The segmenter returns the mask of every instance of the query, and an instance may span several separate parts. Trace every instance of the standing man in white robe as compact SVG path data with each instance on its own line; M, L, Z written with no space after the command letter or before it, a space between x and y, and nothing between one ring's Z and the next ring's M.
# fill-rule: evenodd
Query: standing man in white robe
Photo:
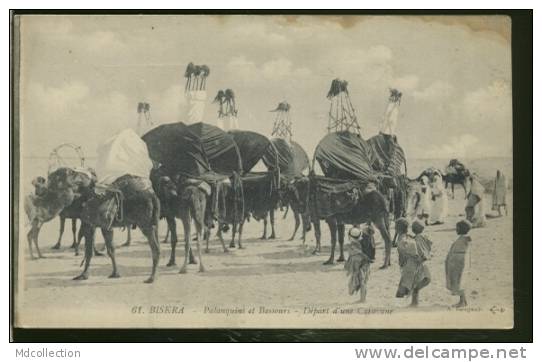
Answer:
M423 221L425 225L428 225L428 219L431 214L431 189L428 177L424 175L421 179L421 183L420 202L418 203L418 207L416 211L416 215L418 219Z
M431 214L430 221L432 225L436 225L443 224L445 219L448 214L448 200L447 193L442 180L442 175L437 170L433 175L433 180L431 190L432 197L432 201Z
M485 204L484 199L485 189L479 180L478 176L475 174L471 174L470 181L471 185L467 200L467 204L465 209L466 213L466 217L469 222L471 222L473 228L479 227L483 227L486 225Z
M499 216L502 216L501 207L505 207L504 208L506 215L508 215L507 205L506 201L507 191L507 183L505 175L498 169L494 183L494 188L492 198L492 210L498 211Z

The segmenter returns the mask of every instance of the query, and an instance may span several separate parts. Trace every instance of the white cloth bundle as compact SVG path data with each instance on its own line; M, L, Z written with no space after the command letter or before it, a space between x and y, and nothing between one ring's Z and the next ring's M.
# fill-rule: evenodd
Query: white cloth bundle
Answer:
M192 90L186 92L185 95L187 101L188 107L187 114L184 123L188 124L192 124L202 122L204 114L205 106L205 102L207 98L206 91L202 90Z
M111 184L118 178L124 175L128 174L145 178L149 178L150 172L153 166L152 162L149 156L146 144L132 129L125 129L118 134L110 138L97 148L98 157L96 165L96 171L99 183Z

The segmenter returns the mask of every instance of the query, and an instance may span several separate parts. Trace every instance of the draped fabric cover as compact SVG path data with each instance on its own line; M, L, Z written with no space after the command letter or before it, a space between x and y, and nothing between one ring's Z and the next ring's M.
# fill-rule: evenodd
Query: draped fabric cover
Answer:
M274 164L278 157L278 165L282 176L290 178L302 176L304 171L309 168L309 159L306 153L300 145L293 141L289 142L281 138L273 138L271 141L274 147L269 147L266 151L263 157L263 161L268 168Z
M256 132L248 131L235 130L228 132L233 138L237 146L242 159L242 168L244 173L250 172L258 162L264 155L268 154L269 162L270 163L265 165L270 169L275 169L277 166L277 154L272 144L268 138Z
M364 182L377 181L375 172L373 166L377 160L369 143L365 141L357 135L346 131L332 132L325 136L319 143L316 148L314 157L318 162L325 176L341 179L355 179Z
M368 142L373 150L374 155L377 159L377 168L382 172L388 175L395 176L403 174L402 169L405 164L405 155L403 150L397 142L388 142L383 134L378 134L368 139Z
M234 171L241 172L242 166L238 150L232 136L216 127L205 123L197 123L188 126L181 122L161 125L149 131L142 137L147 145L151 159L156 162L162 164L169 174L181 173L195 177L199 177L213 172L218 174L229 175Z

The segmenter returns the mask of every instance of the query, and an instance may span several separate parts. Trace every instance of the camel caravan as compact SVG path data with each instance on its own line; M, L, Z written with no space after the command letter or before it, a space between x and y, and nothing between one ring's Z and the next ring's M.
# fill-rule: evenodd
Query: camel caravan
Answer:
M177 234L177 219L183 224L184 255L180 273L186 273L189 264L197 264L200 272L205 272L204 254L211 252L213 235L219 240L224 254L236 247L243 248L243 225L252 220L263 221L262 239L275 239L275 213L282 209L285 218L290 209L295 219L295 227L289 240L293 240L301 225L303 245L308 231L313 228L316 242L314 253L321 253L321 219L327 223L331 233L331 252L325 264L344 261L345 226L366 224L377 229L384 241L384 258L382 268L388 267L395 238L391 236L390 221L404 217L423 218L427 212L432 183L443 182L477 188L476 178L458 160L452 160L445 175L436 169L428 169L416 179L408 179L406 157L395 133L402 93L392 88L378 135L364 139L349 94L347 81L334 79L326 98L330 101L327 135L319 141L311 161L303 148L294 140L290 104L283 100L273 111L273 126L269 137L252 131L239 129L237 100L233 89L219 90L213 101L219 107L216 125L202 122L207 97L206 88L210 67L189 63L185 73L185 97L189 108L184 122L154 124L150 117L150 104L141 102L138 106L138 133L131 129L124 130L99 145L96 169L58 165L50 169L47 178L37 177L32 183L35 190L25 198L25 209L31 227L27 235L30 257L43 257L38 246L39 233L43 224L60 216L60 237L53 248L59 249L66 219L72 219L73 247L78 252L80 240L84 239L83 270L74 280L87 280L93 255L101 255L95 247L95 229L100 229L112 267L111 279L119 277L115 255L114 229L139 229L148 241L152 264L146 283L155 281L160 254L158 226L161 219L166 220L170 246L169 266L176 266ZM477 211L476 193L466 192L469 203L467 216L473 220L484 212ZM232 233L229 245L223 240L226 232ZM264 171L255 171L257 164L264 165ZM335 260L337 240L339 244L339 257ZM80 230L76 229L76 220L81 220ZM128 239L124 245L131 245L129 232ZM144 125L152 128L143 133Z

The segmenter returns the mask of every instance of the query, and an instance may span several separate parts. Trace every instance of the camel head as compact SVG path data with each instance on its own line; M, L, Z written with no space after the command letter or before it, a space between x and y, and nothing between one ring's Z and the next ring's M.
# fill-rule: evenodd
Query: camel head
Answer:
M52 190L76 189L77 184L76 186L76 182L78 178L77 173L73 169L65 167L61 167L49 174L47 182L47 187Z
M35 194L36 196L40 196L44 195L47 189L47 182L45 178L41 176L37 176L32 182L33 187L34 185L35 190Z
M309 191L309 181L308 177L299 177L282 185L280 195L281 201L285 204L289 203L298 206L297 208L302 210L306 209L307 205L307 198Z
M94 170L90 169L86 172L83 170L79 171L66 167L60 167L48 175L47 186L49 190L56 191L60 191L70 189L74 192L79 192L83 188L88 188L93 186L97 179Z
M178 196L176 183L168 176L161 176L158 181L158 193L160 197L165 199L174 198Z

